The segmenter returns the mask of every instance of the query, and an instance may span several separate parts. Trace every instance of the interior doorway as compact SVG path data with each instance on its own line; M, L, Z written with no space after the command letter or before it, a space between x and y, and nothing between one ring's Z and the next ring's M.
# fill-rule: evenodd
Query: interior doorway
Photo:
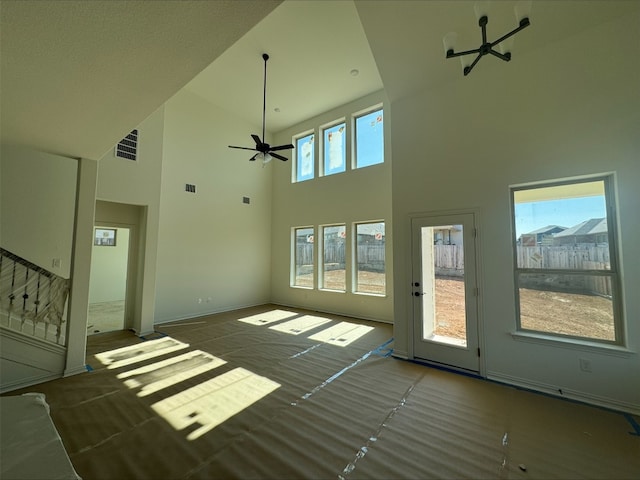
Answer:
M477 373L479 372L479 342L476 262L475 217L474 213L464 213L416 217L412 219L412 257L413 273L412 286L414 321L414 354L415 358Z
M130 228L122 226L101 224L94 227L94 239L92 253L87 331L88 335L125 329L126 319L127 284L130 246L131 242Z

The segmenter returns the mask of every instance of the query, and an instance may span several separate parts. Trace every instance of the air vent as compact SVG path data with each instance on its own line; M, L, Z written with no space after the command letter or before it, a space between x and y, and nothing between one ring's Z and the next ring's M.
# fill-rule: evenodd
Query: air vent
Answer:
M192 193L196 193L196 185L194 184L186 184L185 187L185 191L188 192Z
M135 161L137 160L137 151L138 135L138 131L139 130L135 129L118 143L116 147L115 155L118 157Z

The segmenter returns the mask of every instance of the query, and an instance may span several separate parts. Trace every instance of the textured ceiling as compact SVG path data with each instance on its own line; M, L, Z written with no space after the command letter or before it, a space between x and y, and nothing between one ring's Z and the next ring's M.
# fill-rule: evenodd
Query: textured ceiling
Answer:
M1 131L3 143L27 146L72 157L100 158L103 154L221 54L281 2L272 0L160 1L71 1L46 0L4 1L0 5L0 39Z

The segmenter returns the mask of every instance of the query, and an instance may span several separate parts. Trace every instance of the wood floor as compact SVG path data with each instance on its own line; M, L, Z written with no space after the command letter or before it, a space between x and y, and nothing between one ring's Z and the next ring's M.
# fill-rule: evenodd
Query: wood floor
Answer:
M157 327L157 333L141 340L128 331L88 336L88 372L12 393L43 392L51 408L51 415L76 470L83 479L447 479L640 478L640 438L635 417L549 397L392 358L392 326L342 317L267 305Z

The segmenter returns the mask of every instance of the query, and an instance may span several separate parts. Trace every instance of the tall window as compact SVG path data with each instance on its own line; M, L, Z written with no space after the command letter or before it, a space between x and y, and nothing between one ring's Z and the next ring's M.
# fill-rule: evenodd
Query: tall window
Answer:
M346 226L344 225L321 226L323 258L322 275L322 288L327 290L346 291L345 260Z
M514 231L515 275L519 330L539 332L560 337L569 337L616 344L623 344L623 335L615 238L616 223L613 212L613 182L610 176L512 188L512 204Z
M361 293L377 294L384 295L386 291L385 246L385 222L372 222L370 223L361 223L355 224L355 231L356 235L355 246L356 271L355 274L355 291Z
M355 118L355 141L356 149L355 168L360 168L382 163L384 162L384 139L383 116L383 109L378 109Z
M330 175L345 172L346 168L346 125L344 122L330 127L323 130L324 171L324 175Z
M314 134L312 133L296 139L296 172L295 181L298 182L308 180L314 178L314 166L315 162L314 151Z
M293 236L294 246L294 261L293 286L312 288L314 287L314 227L304 227L302 228L294 228Z

